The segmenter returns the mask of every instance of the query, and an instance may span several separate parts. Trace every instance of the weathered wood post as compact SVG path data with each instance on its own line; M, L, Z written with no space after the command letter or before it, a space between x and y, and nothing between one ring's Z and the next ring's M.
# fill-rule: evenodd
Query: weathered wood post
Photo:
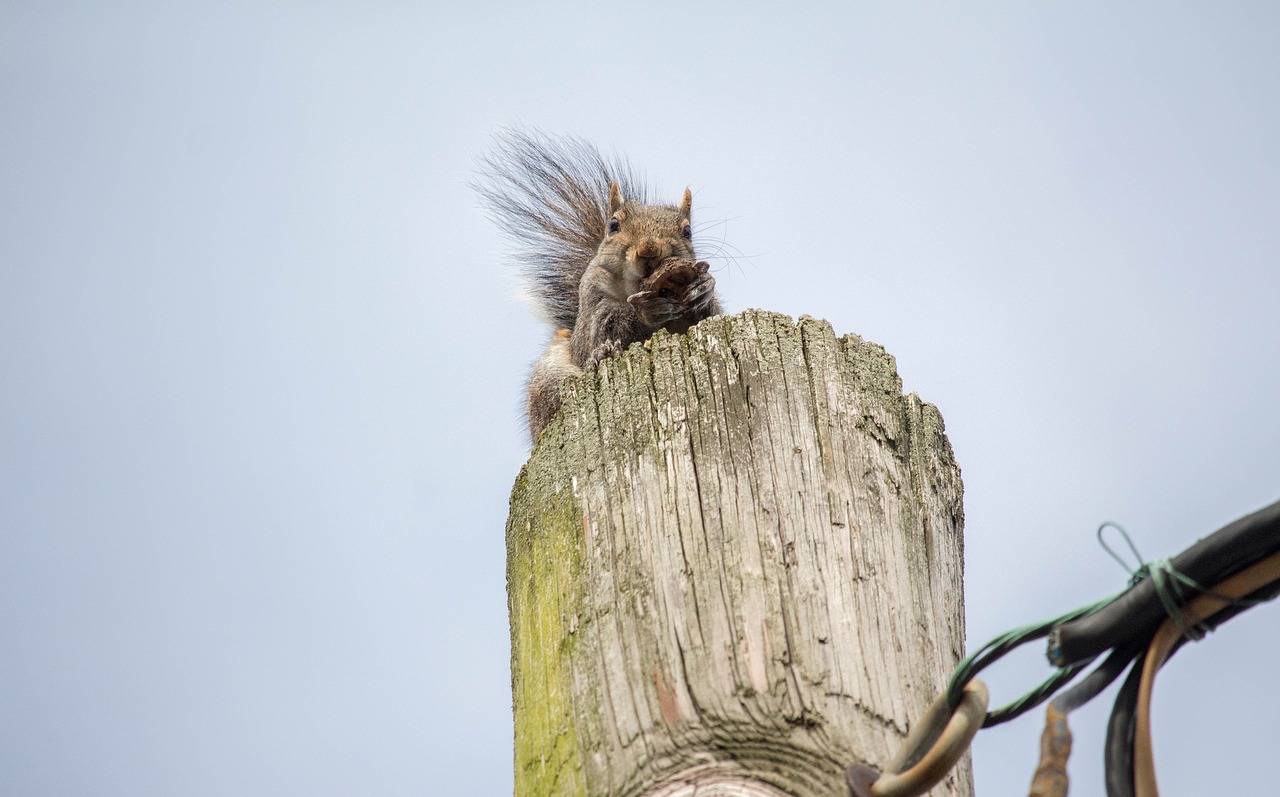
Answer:
M657 335L568 386L562 413L548 428L514 486L507 532L517 795L700 796L846 795L844 768L855 760L884 766L963 654L962 483L937 409L903 392L893 359L881 347L852 336L837 339L827 323L750 310L737 316L708 319L685 336ZM971 795L968 759L930 794Z

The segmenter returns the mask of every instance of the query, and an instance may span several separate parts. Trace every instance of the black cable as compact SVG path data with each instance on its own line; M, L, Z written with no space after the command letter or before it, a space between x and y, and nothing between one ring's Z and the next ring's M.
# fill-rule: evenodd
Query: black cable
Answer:
M1146 656L1144 643L1141 653L1135 657L1132 651L1127 654L1134 665L1118 694L1108 723L1104 751L1107 797L1134 797L1133 750L1137 698ZM1280 593L1280 581L1276 581L1249 595L1245 601L1228 606L1216 614L1202 621L1201 625L1211 631L1250 607L1256 602L1269 600ZM1083 690L1100 671L1109 669L1117 658L1126 654L1116 650L1099 668L1073 689L1058 698L1053 702L1073 700L1072 693ZM1188 640L1183 636L1169 651L1164 662L1165 666ZM1089 695L1076 707L1095 695ZM1105 682L1094 694L1106 687Z
M1055 697L1051 702L1051 707L1064 714L1068 714L1092 700L1124 672L1137 653L1136 649L1113 651L1103 663L1096 668L1079 683Z
M1151 579L1147 578L1140 581L1107 605L1086 616L1060 625L1049 634L1049 659L1055 666L1062 667L1092 658L1109 649L1149 640L1167 615ZM1264 557L1280 549L1280 500L1234 522L1198 542L1171 560L1171 567L1202 584L1215 584Z
M1133 748L1135 711L1145 656L1143 652L1133 660L1133 666L1118 693L1108 722L1104 748L1106 797L1134 797Z

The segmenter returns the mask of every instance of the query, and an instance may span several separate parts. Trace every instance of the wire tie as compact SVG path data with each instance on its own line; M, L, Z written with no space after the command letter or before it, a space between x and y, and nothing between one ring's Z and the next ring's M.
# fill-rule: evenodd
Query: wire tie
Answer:
M1234 598L1220 594L1205 586L1173 567L1169 559L1164 559L1152 564L1150 568L1154 587L1166 611L1174 621L1181 634L1190 640L1197 641L1204 638L1210 629L1204 618L1188 627L1184 611L1180 608L1198 595L1208 595L1230 606L1248 608L1263 602L1258 599Z
M1111 521L1105 521L1098 528L1096 534L1099 544L1130 575L1130 587L1147 576L1147 565L1126 530L1118 523ZM1121 535L1132 553L1137 564L1133 568L1107 544L1103 534L1108 527L1113 528Z
M1194 597L1194 593L1211 594L1209 590L1173 567L1170 560L1166 558L1150 563L1145 562L1126 530L1117 522L1107 521L1098 526L1097 538L1103 549L1130 574L1130 588L1148 577L1165 612L1172 619L1182 636L1193 641L1199 641L1207 635L1208 627L1202 622L1188 623L1181 606ZM1113 528L1121 535L1138 564L1133 569L1105 541L1104 532L1108 527Z

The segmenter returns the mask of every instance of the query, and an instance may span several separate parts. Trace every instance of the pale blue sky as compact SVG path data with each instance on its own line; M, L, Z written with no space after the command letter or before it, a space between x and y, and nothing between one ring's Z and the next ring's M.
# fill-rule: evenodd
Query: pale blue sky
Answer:
M965 478L968 624L971 644L1118 590L1126 577L1092 540L1101 520L1124 522L1147 557L1170 556L1220 525L1280 497L1280 8L1270 4L1052 2L1031 4L447 4L3 4L0 8L0 588L0 793L18 795L509 794L511 741L503 534L508 492L526 452L519 414L524 372L545 341L466 182L496 128L518 122L584 136L630 157L672 200L692 186L697 220L742 255L714 265L725 305L812 314L888 347L909 388L940 407ZM1156 760L1165 796L1262 792L1272 773L1280 611L1273 604L1248 613L1174 659L1156 687ZM1024 793L1036 761L1038 717L980 734L975 750L979 794ZM1101 793L1100 747L1109 697L1077 715L1072 771L1079 793ZM1038 648L990 676L996 699L1012 697L1046 674Z

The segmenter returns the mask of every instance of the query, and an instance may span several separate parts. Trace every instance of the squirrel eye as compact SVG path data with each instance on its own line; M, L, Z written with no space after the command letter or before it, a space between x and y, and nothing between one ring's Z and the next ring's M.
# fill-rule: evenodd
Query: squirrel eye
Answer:
M608 223L607 228L608 232L611 234L619 232L620 228L620 221L616 218L611 218Z
M691 239L692 235L691 227L688 223L682 226L681 233L683 237L687 239Z

